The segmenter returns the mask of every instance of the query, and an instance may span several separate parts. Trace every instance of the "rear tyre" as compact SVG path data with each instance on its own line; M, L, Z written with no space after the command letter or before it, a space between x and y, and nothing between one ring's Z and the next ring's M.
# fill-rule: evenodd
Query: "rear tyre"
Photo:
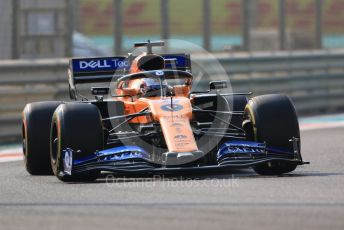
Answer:
M79 153L73 152L73 160L84 158L92 154L98 150L102 150L104 145L103 137L103 130L101 118L98 108L94 105L81 103L71 103L59 106L56 110L53 116L50 138L50 147L51 165L54 173L60 180L68 182L69 181L93 181L97 179L100 173L99 171L95 171L74 175L69 175L64 172L63 159L63 150L69 148L75 151L81 150Z
M247 134L249 140L252 140L260 142L266 142L267 146L279 147L291 152L294 152L293 145L289 140L293 138L293 137L300 138L299 126L296 112L291 100L286 95L265 95L261 96L258 96L251 99L246 106L245 111L245 119L243 123L243 126ZM283 162L271 162L253 167L256 173L263 175L277 175L287 173L293 171L297 166L296 164Z
M52 117L55 110L62 102L54 101L47 101L45 102L38 102L27 104L24 109L22 113L22 139L24 158L24 163L27 171L32 175L51 175L52 171L50 161L50 155L49 153L50 149L49 145L50 141L50 132Z

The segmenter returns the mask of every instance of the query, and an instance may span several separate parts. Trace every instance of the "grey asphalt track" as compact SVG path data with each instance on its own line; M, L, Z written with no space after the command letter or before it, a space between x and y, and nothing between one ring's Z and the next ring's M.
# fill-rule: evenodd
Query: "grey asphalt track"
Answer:
M304 159L311 161L311 165L301 166L292 174L279 177L264 177L255 175L252 171L236 171L226 175L196 176L192 179L188 178L167 178L143 179L115 178L101 179L97 183L85 184L66 184L59 181L54 176L42 176L36 177L30 176L25 172L22 162L0 163L0 229L147 229L279 229L337 229L344 230L344 128L335 128L307 131L302 132L302 150Z

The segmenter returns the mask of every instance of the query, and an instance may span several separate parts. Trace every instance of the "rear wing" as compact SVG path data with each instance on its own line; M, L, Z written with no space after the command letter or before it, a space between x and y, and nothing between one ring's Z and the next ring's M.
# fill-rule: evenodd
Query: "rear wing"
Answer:
M123 56L118 57L101 57L93 58L71 59L69 69L69 76L73 82L73 84L84 83L102 82L107 81L111 81L113 77L120 77L128 73L130 69L130 60L132 60L136 57L131 56L129 59ZM189 54L167 54L162 56L165 60L165 69L173 69L182 70L186 71L191 72L191 62Z
M130 67L127 57L98 57L96 58L89 58L75 59L71 59L69 67L70 78L72 78L74 84L83 83L89 83L98 82L111 81L115 73L122 75L128 71Z

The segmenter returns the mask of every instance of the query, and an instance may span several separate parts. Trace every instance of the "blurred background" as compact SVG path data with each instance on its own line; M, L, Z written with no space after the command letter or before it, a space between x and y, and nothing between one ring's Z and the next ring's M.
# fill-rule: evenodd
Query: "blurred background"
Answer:
M123 55L132 50L133 43L138 41L168 39L180 39L200 46L212 54L223 66L235 92L252 92L256 95L271 93L284 93L292 98L300 116L343 112L344 105L344 0L338 0L151 0L1 0L0 9L0 141L17 140L20 135L20 112L26 103L43 100L68 100L67 72L69 57L83 57ZM191 57L204 67L211 66L211 62L196 50ZM211 73L216 79L221 73L215 69Z
M0 32L0 59L83 56L95 56L113 54L124 54L131 49L134 42L150 39L154 40L171 38L186 40L203 47L212 52L239 51L265 51L344 48L344 2L340 0L195 0L188 1L178 0L72 0L2 0L0 4L1 9Z

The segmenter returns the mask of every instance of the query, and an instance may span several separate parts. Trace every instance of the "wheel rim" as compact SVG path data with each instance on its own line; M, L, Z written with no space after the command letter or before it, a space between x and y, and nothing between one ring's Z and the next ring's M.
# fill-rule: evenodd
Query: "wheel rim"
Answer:
M56 162L57 156L58 142L58 138L56 138L53 140L52 147L52 158L54 165Z
M22 148L24 156L26 157L26 141L24 138L22 141Z
M26 136L26 131L24 123L22 126L22 149L25 160L26 158L26 152L27 148L26 143L27 145Z
M58 145L59 141L58 137L57 132L56 124L54 124L52 132L52 138L51 155L52 162L55 166L57 160L58 150Z

